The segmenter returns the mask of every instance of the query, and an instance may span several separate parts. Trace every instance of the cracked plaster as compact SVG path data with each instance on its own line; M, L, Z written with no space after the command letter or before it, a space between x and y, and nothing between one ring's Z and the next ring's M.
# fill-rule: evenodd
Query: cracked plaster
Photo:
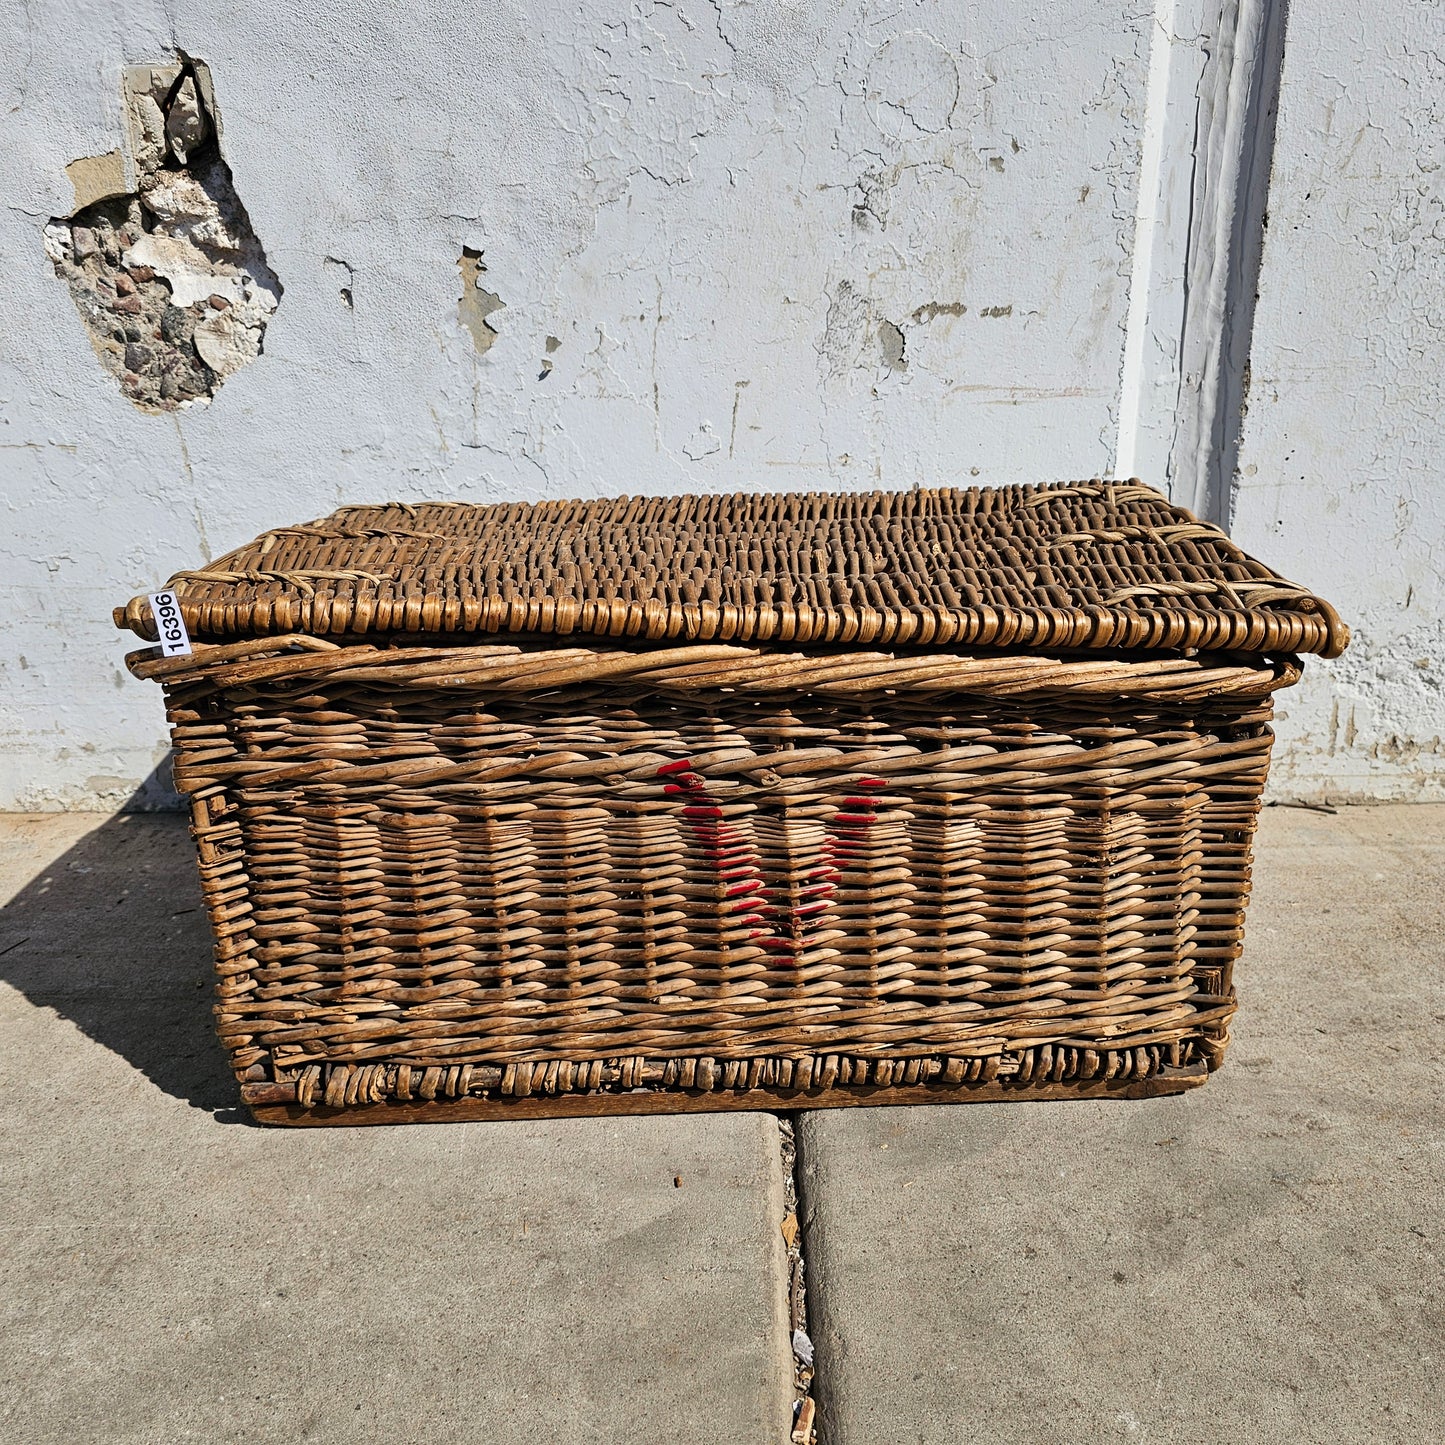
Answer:
M36 5L3 83L11 144L0 148L6 254L37 254L37 228L72 205L65 164L115 147L119 56L204 55L225 113L225 160L286 293L258 362L231 376L209 406L157 418L106 392L62 289L36 266L1 306L10 337L0 368L0 443L15 475L12 533L0 569L22 623L0 706L3 799L40 807L123 800L112 779L145 777L163 735L158 699L138 685L106 686L124 646L108 622L114 601L277 523L380 497L508 498L768 487L895 487L1092 474L1111 468L1148 38L1147 16L1106 0L1064 0L1048 12L835 0L602 7L424 0L403 9L289 11L284 21L256 0L88 0L84 27ZM458 314L458 260L465 246L485 257L485 287L506 302L484 353ZM828 313L848 287L863 321L835 345Z
M1445 54L1437 10L1391 3L1372 15L1385 44L1361 46L1362 10L1341 0L1293 0L1234 508L1234 532L1244 546L1331 599L1354 631L1353 645L1338 661L1311 664L1302 686L1281 698L1274 766L1276 791L1311 798L1445 800L1445 449L1439 420L1445 413Z
M68 9L31 5L0 68L0 245L15 262L0 301L0 462L5 469L9 532L0 545L0 600L17 623L0 657L0 804L42 807L118 804L164 753L159 699L121 673L110 605L273 525L363 500L465 497L478 500L765 487L905 487L1102 474L1115 464L1153 10L1106 0L1066 0L1045 10L849 0L650 3L580 10L554 1L420 0L406 7L274 9L252 0L82 0L84 25ZM235 373L208 407L143 415L100 372L38 242L47 219L75 208L68 163L113 150L121 121L119 57L177 54L204 55L225 108L225 160L287 293L266 334L264 360ZM458 257L485 255L487 289L507 305L484 352L458 311ZM1290 560L1278 537L1260 550Z

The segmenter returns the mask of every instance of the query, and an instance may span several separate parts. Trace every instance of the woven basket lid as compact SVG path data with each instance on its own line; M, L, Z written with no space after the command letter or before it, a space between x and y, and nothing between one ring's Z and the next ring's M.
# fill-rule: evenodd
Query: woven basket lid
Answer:
M177 573L170 581L193 639L219 641L298 633L332 637L395 634L587 635L657 640L1077 648L1158 648L1339 654L1349 635L1331 606L1245 555L1227 536L1136 481L1077 484L842 494L746 494L485 505L449 503L348 506L317 522L273 530L200 570ZM152 640L157 633L144 595L116 610L116 623Z

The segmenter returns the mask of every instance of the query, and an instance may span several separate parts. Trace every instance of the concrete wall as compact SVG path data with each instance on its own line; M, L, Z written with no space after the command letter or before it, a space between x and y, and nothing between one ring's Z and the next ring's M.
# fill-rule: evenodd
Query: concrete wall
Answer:
M1069 0L1049 7L842 3L584 5L430 0L399 7L328 3L278 8L255 0L85 0L78 6L31 5L11 52L3 168L3 455L11 531L3 552L6 614L24 619L5 646L3 805L41 807L121 802L163 751L158 695L123 675L111 604L272 524L321 515L340 503L400 497L530 498L634 490L889 486L1098 474L1114 462L1150 18L1110 0ZM233 182L284 292L257 361L231 377L210 405L145 415L102 369L42 246L44 224L72 207L66 164L120 143L121 66L170 59L177 47L209 64ZM496 340L482 353L457 311L463 247L480 252Z
M689 489L905 486L1142 472L1195 500L1197 416L1217 394L1188 357L1212 350L1207 285L1230 225L1247 68L1225 41L1258 21L1259 0L1160 0L1158 12L1109 0L985 6L826 0L611 5L423 0L398 8L331 0L283 9L246 0L76 0L12 9L4 24L0 119L0 484L10 524L0 543L0 807L108 806L125 802L165 752L158 694L125 675L110 606L275 524L387 497L496 499ZM1365 645L1291 713L1288 774L1301 789L1329 785L1339 763L1311 740L1335 690L1349 686L1402 736L1421 737L1428 671L1383 675L1367 649L1387 644L1400 587L1379 573L1406 505L1416 525L1430 519L1422 482L1393 480L1383 440L1352 457L1298 419L1365 425L1382 403L1414 418L1396 451L1426 443L1430 400L1416 372L1431 295L1425 275L1394 294L1395 227L1414 228L1424 268L1428 206L1409 218L1404 183L1429 144L1419 97L1375 93L1341 54L1337 97L1316 98L1306 34L1290 69L1305 95L1284 110L1297 152L1318 132L1321 154L1284 165L1286 192L1309 193L1309 164L1336 190L1327 224L1341 263L1378 272L1376 301L1341 297L1339 323L1293 319L1283 292L1318 253L1274 254L1257 377L1279 377L1281 418L1267 428L1256 397L1246 462L1260 479L1299 474L1311 503L1270 526L1277 492L1244 487L1239 510L1246 541L1367 620ZM257 359L228 376L210 403L142 411L103 366L43 243L49 221L69 217L93 168L72 163L125 148L124 67L175 62L181 52L207 63L233 186L282 291ZM1334 496L1350 542L1372 549L1356 574L1320 554L1315 514ZM1395 369L1345 414L1367 334ZM1327 334L1302 392L1285 362L1296 325ZM1370 64L1391 83L1412 65L1439 102L1441 75L1395 46ZM1416 577L1413 627L1439 615L1439 594ZM1375 130L1352 152L1343 116L1371 113ZM1399 221L1373 175L1383 167L1400 181Z
M1339 661L1311 665L1302 688L1283 697L1274 779L1277 792L1308 797L1422 799L1445 795L1445 244L1445 9L1408 0L1292 0L1233 529L1241 544L1336 603L1354 629L1354 645Z

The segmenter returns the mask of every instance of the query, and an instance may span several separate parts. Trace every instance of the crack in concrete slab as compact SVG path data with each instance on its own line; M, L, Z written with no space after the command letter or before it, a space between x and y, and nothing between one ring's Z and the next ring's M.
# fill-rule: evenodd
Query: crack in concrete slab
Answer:
M808 1313L806 1237L799 1191L800 1170L797 1133L793 1118L779 1113L778 1118L786 1215L781 1225L788 1253L788 1310L794 1368L794 1401L788 1445L819 1445L813 1385L815 1374L815 1350L808 1328Z

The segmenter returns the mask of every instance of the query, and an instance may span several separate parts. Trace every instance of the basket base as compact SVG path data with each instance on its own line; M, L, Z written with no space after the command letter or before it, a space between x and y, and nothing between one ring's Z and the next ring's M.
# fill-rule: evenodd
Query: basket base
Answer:
M471 1122L475 1121L737 1111L803 1111L839 1107L1046 1101L1077 1099L1139 1099L1176 1094L1202 1085L1210 1073L1203 1062L1162 1070L1144 1079L1066 1081L1041 1085L1019 1085L997 1081L970 1085L848 1086L819 1090L738 1089L695 1092L659 1089L516 1098L471 1097L424 1102L394 1101L334 1107L289 1104L251 1105L252 1116L259 1124L302 1127Z

